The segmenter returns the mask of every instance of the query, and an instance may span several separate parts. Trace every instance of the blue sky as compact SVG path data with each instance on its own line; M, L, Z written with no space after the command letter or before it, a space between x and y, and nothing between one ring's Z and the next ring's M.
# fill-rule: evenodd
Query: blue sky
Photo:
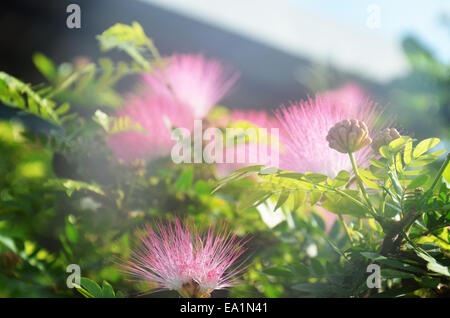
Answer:
M450 17L450 0L335 0L287 0L287 2L298 4L300 8L322 13L331 19L344 23L357 28L365 28L367 32L376 32L381 36L396 41L400 41L406 34L413 34L418 36L422 42L429 46L439 59L445 62L450 62L450 29L446 28L439 20L439 14L446 12ZM380 10L380 29L367 29L366 22L368 16L367 7L371 4L375 4L379 6Z

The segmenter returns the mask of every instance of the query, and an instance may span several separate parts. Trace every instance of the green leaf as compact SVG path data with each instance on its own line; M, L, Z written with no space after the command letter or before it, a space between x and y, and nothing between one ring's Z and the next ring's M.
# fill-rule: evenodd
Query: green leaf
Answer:
M441 274L445 276L450 276L449 268L438 263L436 259L431 256L421 252L417 250L415 250L416 254L421 258L427 261L427 269L434 272Z
M175 183L175 189L182 192L190 190L192 186L194 178L194 170L191 166L183 171Z
M307 173L305 176L306 179L313 183L320 183L325 181L329 178L327 176L322 174L316 173Z
M431 288L432 289L436 288L439 284L440 283L440 279L436 278L433 278L424 276L420 278L419 283L423 286L427 288Z
M278 169L274 167L262 167L260 170L259 174L262 175L269 175L276 174L278 171Z
M393 187L395 191L399 196L400 198L403 194L403 189L396 175L390 171L389 170L388 174L392 183Z
M199 195L208 195L210 194L212 189L211 188L207 182L203 180L199 180L195 183L194 187L194 191Z
M368 259L369 259L373 261L377 261L387 259L386 257L376 253L372 252L361 252L359 253Z
M398 138L390 142L388 146L391 153L395 153L399 151L404 147L407 142L411 140L411 137L407 136L403 136L403 137Z
M56 125L61 126L62 121L55 112L56 107L56 103L48 99L43 98L37 93L30 88L31 87L18 79L4 72L0 72L0 102L7 106L17 108L27 112Z
M426 170L421 169L419 170L408 170L403 172L404 175L407 176L414 176L422 174L426 172Z
M340 194L331 192L327 192L325 195L326 199L322 201L321 206L329 211L337 214L352 215L356 217L365 217L365 212L363 208L348 198ZM360 199L359 191L355 190L343 190L341 191L351 196L355 199L361 202L361 197Z
M293 200L294 202L292 211L295 211L300 207L305 204L307 196L307 195L306 191L302 190L297 190L293 191Z
M255 190L244 194L242 199L238 202L238 209L243 211L257 206L266 200L272 195L272 191L265 190L259 189L260 190Z
M116 293L116 298L123 298L126 296L122 293L124 292L118 291Z
M312 206L319 202L322 196L322 192L314 190L313 190L309 192L310 204Z
M87 190L96 193L100 195L105 195L105 194L99 185L93 183L91 184L80 181L68 179L49 179L44 185L44 187L54 187L65 190L67 195L70 197L74 191Z
M427 268L431 271L441 274L445 276L450 277L450 275L449 268L446 266L444 266L436 262L430 262L427 264Z
M79 233L76 227L67 220L66 219L66 224L65 229L66 235L68 239L71 243L77 243L79 237Z
M447 180L447 183L450 183L450 164L448 164L443 173L443 177L446 182Z
M281 267L272 267L264 270L263 273L264 273L271 276L282 277L290 278L294 276L292 272L289 270L285 268Z
M300 263L296 263L292 265L291 265L293 269L299 276L308 277L311 275L310 271L304 264Z
M414 167L419 167L428 165L433 162L437 160L438 158L436 157L434 157L429 159L423 160L412 160L409 165L409 166Z
M147 48L151 50L154 46L150 38L148 38L139 23L133 21L132 25L129 25L118 23L106 30L96 38L100 41L100 46L103 51L107 51L116 48L124 51L138 63L142 67L147 71L151 71L151 65L141 53L142 49Z
M357 170L360 172L360 177L363 182L369 187L373 189L381 189L381 187L377 184L374 181L370 180L368 176L373 176L371 177L377 178L370 172L366 170L360 169Z
M311 265L314 272L319 277L323 275L325 271L323 266L317 259L313 258L311 260Z
M381 269L381 277L386 279L399 278L415 278L416 276L414 274L406 272L394 270L392 269Z
M391 259L389 259L386 257L376 253L370 252L361 252L361 254L367 258L380 264L386 265L390 267L406 271L413 272L421 274L425 274L425 271L419 268L403 262Z
M311 214L311 215L313 219L317 224L318 227L323 231L325 230L326 226L324 221L321 216L316 213L313 210Z
M386 164L387 163L385 163L381 160L373 158L369 160L372 165L378 168L385 168Z
M414 159L418 157L429 150L430 149L437 145L440 141L440 139L438 138L429 138L420 142L415 148L413 152Z
M276 205L274 209L274 211L275 211L283 205L289 197L290 193L290 191L284 188L280 195Z
M11 251L16 252L17 252L17 249L16 244L12 238L7 236L0 233L0 243L2 244L11 250Z
M102 288L103 286L102 293L102 298L115 298L115 294L113 288L107 281L103 281Z
M306 292L312 294L317 294L326 293L328 288L330 288L329 284L323 283L302 283L300 284L296 284L291 287L294 289L302 292Z
M32 56L33 62L38 69L47 80L51 81L55 80L57 73L56 68L52 61L46 56L43 54L39 52L36 53Z
M428 175L420 175L414 179L407 187L407 189L414 189L424 184L428 181L429 177Z
M389 151L389 147L385 145L385 146L380 147L379 150L379 151L382 156L383 157L387 159L390 159L392 156L391 152Z
M134 121L128 116L118 117L111 117L106 114L100 110L97 110L92 118L94 122L98 124L110 135L122 133L130 131L137 131L147 135L147 130L142 127L138 122Z
M329 185L336 188L341 187L346 185L350 179L350 174L349 172L345 170L341 170L335 178Z
M409 140L406 144L405 146L403 159L406 165L409 165L412 159L412 150L413 144L412 140Z
M81 287L85 289L88 292L95 298L101 298L103 294L102 290L99 285L95 282L87 278L83 277L81 279Z
M87 291L87 290L76 284L73 284L77 290L79 292L86 298L96 298L91 294Z

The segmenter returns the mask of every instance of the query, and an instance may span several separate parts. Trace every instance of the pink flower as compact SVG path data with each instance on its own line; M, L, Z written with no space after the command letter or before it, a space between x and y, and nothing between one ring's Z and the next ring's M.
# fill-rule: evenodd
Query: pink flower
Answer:
M194 119L201 119L205 117L209 111L228 91L238 78L238 74L231 74L225 70L219 61L206 59L201 55L173 55L168 66L162 71L158 71L143 76L146 82L154 93L158 95L174 98L174 93L176 99L182 103L188 105L193 113Z
M322 95L339 104L341 108L348 109L351 111L357 111L358 107L362 104L369 102L369 97L365 90L360 86L356 83L348 82L342 86L337 89L324 92Z
M287 107L282 106L276 111L276 115L282 127L280 140L286 150L280 154L280 169L299 172L312 172L325 174L333 179L340 170L351 171L351 163L347 154L343 154L329 147L326 137L330 128L340 121L346 119L357 119L365 122L372 137L376 128L385 128L387 123L381 120L382 110L378 109L377 105L371 102L360 103L354 107L348 107L324 94L319 94L314 98L294 103ZM355 153L356 162L362 167L367 166L371 150L369 146Z
M139 238L141 244L139 248L131 252L131 259L121 265L122 271L150 285L149 292L167 289L176 291L183 297L209 297L213 290L230 287L236 282L234 277L244 270L243 263L237 260L246 250L244 241L239 239L224 226L216 230L212 228L202 235L198 233L197 229L193 224L185 222L184 225L178 218L174 222L158 223L154 229L149 226L145 226ZM234 263L238 264L234 269L229 270Z
M117 117L127 116L133 121L139 124L146 130L146 134L134 130L111 135L108 141L108 145L117 157L128 162L137 159L143 159L150 160L169 155L172 148L175 142L172 138L171 131L167 124L168 122L175 127L183 127L192 130L193 122L190 111L186 106L182 106L171 99L164 97L151 95L144 98L134 97L130 98L126 103L124 108L118 112Z

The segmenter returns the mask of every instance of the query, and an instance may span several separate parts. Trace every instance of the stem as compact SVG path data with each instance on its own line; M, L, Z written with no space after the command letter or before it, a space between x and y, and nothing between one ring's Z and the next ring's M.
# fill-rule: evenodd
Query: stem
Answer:
M349 155L355 175L357 181L360 189L364 198L368 205L370 209L370 213L374 219L379 220L379 218L369 198L364 186L361 178L359 174L358 170L354 156L352 152L349 152Z
M387 197L386 192L383 191L382 193L381 208L381 216L383 217L385 216L385 212L386 198Z
M341 222L344 228L348 239L351 245L353 245L353 240L346 224L341 214L338 214L339 219Z

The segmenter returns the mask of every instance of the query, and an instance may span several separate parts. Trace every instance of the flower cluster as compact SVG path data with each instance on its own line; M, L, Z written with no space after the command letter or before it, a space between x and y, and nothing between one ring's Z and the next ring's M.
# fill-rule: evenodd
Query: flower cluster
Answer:
M390 123L381 120L382 110L375 104L369 101L353 107L347 107L342 102L334 100L325 94L318 94L313 98L294 103L288 107L282 106L275 112L282 128L280 138L285 150L281 152L280 163L280 169L299 172L312 172L325 174L334 179L339 171L344 170L351 171L351 166L347 155L337 152L328 146L327 136L330 129L338 122L351 118L364 122L370 135L378 128L384 128ZM360 167L367 166L370 156L370 148L365 148L354 155Z
M135 131L128 131L110 136L108 144L118 158L127 161L138 159L150 160L168 155L174 143L171 137L169 122L172 127L181 127L192 130L193 120L203 118L208 112L228 91L237 79L238 75L227 73L221 63L215 60L208 60L200 55L174 55L169 60L168 67L143 76L144 87L145 93L143 97L132 97L127 100L124 107L117 113L118 117L127 116L139 124L146 130L147 134Z
M245 268L239 258L246 250L245 246L246 242L234 235L224 226L218 229L210 228L204 235L200 234L195 226L187 222L183 223L178 218L172 223L158 223L154 229L149 226L145 227L140 237L141 244L139 248L131 252L131 260L124 261L121 266L123 271L150 285L149 291L168 289L177 291L183 297L195 297L200 298L209 297L212 291L232 286L235 282L235 277ZM227 272L233 264L237 265L233 269Z

